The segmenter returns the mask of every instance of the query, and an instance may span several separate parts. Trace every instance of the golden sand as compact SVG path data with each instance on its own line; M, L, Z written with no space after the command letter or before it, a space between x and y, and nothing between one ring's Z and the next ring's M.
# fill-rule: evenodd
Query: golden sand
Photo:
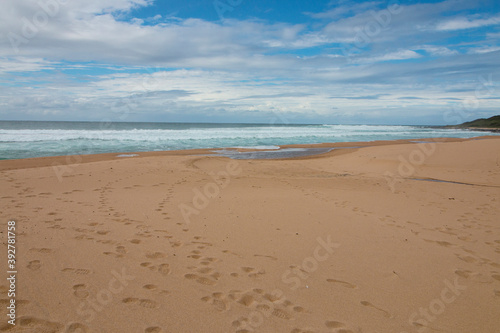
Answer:
M370 143L371 147L337 150L314 157L285 160L234 160L217 156L200 156L207 151L139 153L134 157L118 157L114 154L1 161L1 226L4 263L7 259L7 221L16 221L16 326L7 323L8 281L1 282L3 315L0 331L21 332L335 332L401 333L422 332L500 332L500 137L486 137L479 140L430 140L426 144L406 141ZM315 146L353 146L359 143Z

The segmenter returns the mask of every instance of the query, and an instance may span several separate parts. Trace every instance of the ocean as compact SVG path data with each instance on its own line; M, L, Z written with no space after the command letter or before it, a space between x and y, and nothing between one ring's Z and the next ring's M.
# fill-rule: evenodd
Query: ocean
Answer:
M195 123L129 123L79 122L15 121L0 121L0 159L14 159L49 156L108 153L113 152L121 153L130 152L174 150L205 148L244 147L260 149L278 149L277 145L292 144L309 144L329 142L350 142L445 137L466 138L484 135L496 134L474 131L421 126L344 125L252 124Z

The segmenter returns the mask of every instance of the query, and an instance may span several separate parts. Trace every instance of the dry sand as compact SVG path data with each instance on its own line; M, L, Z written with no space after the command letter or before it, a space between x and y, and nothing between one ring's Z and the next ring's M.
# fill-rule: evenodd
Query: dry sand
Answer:
M190 155L205 152L137 153L141 156L117 158L115 154L62 158L48 158L0 162L2 255L7 261L7 221L16 220L17 236L16 326L7 325L8 281L1 282L3 316L0 331L17 332L364 332L469 332L500 332L500 137L477 140L441 140L437 143L383 142L367 148L336 150L319 156L290 160L231 160L223 157Z

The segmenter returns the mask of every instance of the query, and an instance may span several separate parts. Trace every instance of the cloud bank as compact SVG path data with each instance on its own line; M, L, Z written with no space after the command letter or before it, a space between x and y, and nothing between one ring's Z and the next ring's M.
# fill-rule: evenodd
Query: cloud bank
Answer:
M257 17L231 18L229 12L223 20L211 20L204 16L180 17L150 11L157 3L145 0L70 1L66 0L26 0L0 2L0 119L155 121L187 121L270 122L278 118L288 122L348 123L386 123L435 124L450 123L450 109L461 121L499 113L495 98L500 96L500 10L491 2L476 2L452 0L435 3L402 4L395 1L344 2L339 6L325 4L322 12L299 12L293 21L262 19Z

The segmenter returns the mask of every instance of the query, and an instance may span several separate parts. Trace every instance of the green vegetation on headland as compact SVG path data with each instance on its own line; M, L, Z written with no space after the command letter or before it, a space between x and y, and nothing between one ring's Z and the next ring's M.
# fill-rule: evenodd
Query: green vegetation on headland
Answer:
M477 119L469 122L465 122L461 124L457 125L449 126L445 126L448 128L460 128L476 130L493 131L495 132L500 131L500 115L497 115L486 119L484 118Z

